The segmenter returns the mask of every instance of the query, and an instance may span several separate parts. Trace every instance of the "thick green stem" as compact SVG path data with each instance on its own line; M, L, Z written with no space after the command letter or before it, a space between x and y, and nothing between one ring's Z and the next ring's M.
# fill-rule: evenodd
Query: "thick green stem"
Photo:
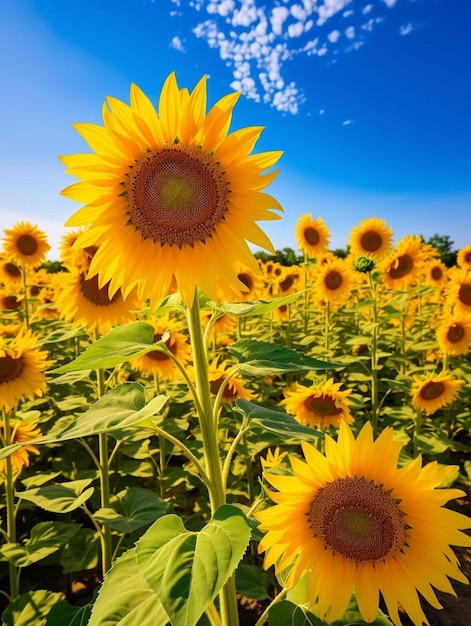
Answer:
M371 351L371 423L374 436L377 436L379 412L378 395L378 323L379 319L378 312L378 304L377 287L370 273L369 278L373 310L373 321Z
M6 513L7 529L6 534L8 543L16 543L16 519L14 497L14 488L15 478L13 470L11 455L6 458L5 492L6 496ZM10 602L18 597L19 593L19 580L17 567L9 560ZM5 410L3 417L4 431L4 445L7 446L11 444L11 426L9 416Z
M100 490L100 503L102 508L109 508L110 504L109 456L108 441L108 435L105 433L99 433L99 468ZM111 528L103 525L101 529L102 575L104 576L111 566L112 560L112 533ZM98 396L101 397L105 394L104 370L100 368L97 372L98 382Z

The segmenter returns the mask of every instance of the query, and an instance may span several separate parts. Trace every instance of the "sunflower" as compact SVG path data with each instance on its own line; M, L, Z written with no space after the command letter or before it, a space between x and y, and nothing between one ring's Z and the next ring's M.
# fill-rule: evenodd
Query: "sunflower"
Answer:
M342 420L352 424L354 420L350 411L348 397L352 393L349 389L341 391L341 383L335 383L331 378L319 385L306 387L296 383L290 388L284 390L285 399L281 403L289 414L293 415L297 421L304 425L319 427L323 430L331 426L338 427Z
M315 294L319 300L335 304L342 304L349 298L354 285L354 279L353 270L351 270L344 259L335 258L320 265L316 270L316 278L314 282L314 290Z
M467 353L471 345L471 315L454 314L449 316L442 321L436 330L436 336L439 347L443 353L455 355L463 355Z
M22 272L20 268L16 263L0 258L0 283L6 284L17 283L15 284L21 283L22 279Z
M228 363L219 363L219 359L215 359L209 364L208 373L211 393L217 396L223 384L224 386L222 393L222 400L231 403L238 399L251 400L255 397L255 394L244 386L244 381L233 366Z
M217 281L220 289L219 301L232 301L236 300L241 301L250 301L259 299L262 295L264 286L260 269L257 264L257 271L255 272L251 269L240 264L237 268L237 279L245 287L234 289L233 287L228 289L226 285L221 281Z
M295 235L298 247L307 257L314 257L321 253L327 251L330 237L330 232L322 217L312 220L312 214L301 215L298 220L295 227Z
M31 441L40 437L42 433L35 422L22 422L15 419L10 419L10 434L9 441L5 441L5 423L0 420L0 440L4 446ZM13 474L18 475L22 470L24 466L29 467L29 454L40 454L37 447L29 444L25 444L11 455ZM0 481L5 477L7 464L6 459L0 459Z
M154 328L154 342L157 343L168 333L168 338L164 339L165 346L175 358L179 360L183 365L189 362L191 358L191 348L186 335L182 332L183 326L178 320L172 319L165 315L158 318L152 318L148 321ZM131 367L141 372L145 375L154 375L163 380L172 380L179 376L180 372L170 356L161 350L153 350L141 356L138 356L130 360Z
M361 221L359 225L353 228L350 232L349 241L350 251L353 256L358 257L369 257L378 260L383 258L393 251L392 242L393 236L391 227L387 225L385 220L373 217Z
M411 390L412 402L413 407L424 412L428 415L435 413L439 409L449 405L454 401L461 387L464 383L464 380L459 380L454 378L445 372L438 374L432 374L425 378L414 376Z
M448 304L458 311L464 314L471 314L471 270L459 269L454 268L455 270L451 275L450 281L447 286L447 300Z
M435 607L441 608L432 588L453 593L449 578L467 583L450 545L471 546L471 538L460 530L470 527L470 521L466 516L442 507L449 500L466 495L459 489L435 489L456 471L455 467L438 466L435 462L422 467L420 457L401 468L396 467L403 443L394 441L394 430L388 426L374 441L371 424L365 424L356 440L346 422L342 420L337 443L327 435L325 457L312 445L302 441L305 462L290 456L293 476L284 476L265 473L264 477L277 491L267 493L276 505L255 514L261 530L266 532L259 545L259 551L266 551L265 568L275 565L277 575L290 566L286 587L294 587L306 574L308 602L315 603L320 619L336 620L343 614L354 592L362 618L368 622L376 619L381 592L391 619L396 626L401 624L398 608L400 604L416 626L428 623L421 607L419 593Z
M0 287L0 311L11 312L19 311L23 308L23 303L22 296L16 293L12 293L10 288L9 290Z
M109 282L110 298L120 289L125 298L136 284L142 299L149 297L152 307L159 304L173 283L187 305L192 305L196 284L215 301L218 293L215 277L237 290L245 287L237 277L239 262L256 272L259 266L246 241L274 252L271 242L255 221L280 217L270 209L283 210L275 199L262 191L276 177L277 171L267 172L282 155L278 151L250 154L262 131L262 127L248 127L228 134L233 109L240 94L234 93L223 97L206 114L206 77L202 78L192 92L178 87L175 74L171 73L164 84L160 98L158 114L144 93L135 85L131 85L130 106L114 98L108 98L103 111L104 125L78 124L74 126L95 152L63 157L69 173L82 180L62 192L69 198L86 203L65 225L88 228L77 240L78 247L98 245L99 249L91 264L90 276L98 274L100 288Z
M383 271L383 280L385 285L390 288L402 290L407 289L415 283L419 276L426 254L422 246L421 236L410 235L403 237L398 244L394 255L388 258L381 263L381 268Z
M57 295L55 304L61 318L72 323L73 327L85 327L90 333L97 329L100 334L108 332L114 325L134 321L135 317L134 310L141 308L135 292L131 292L125 301L119 288L110 298L107 284L99 288L97 275L87 278L85 274L76 270L61 274L60 281L60 291Z
M457 254L457 263L459 267L464 269L471 270L471 245L467 245L459 250Z
M77 248L75 244L80 235L83 231L83 229L77 229L68 232L61 238L60 249L60 258L63 266L70 270L75 269L83 273L87 273L93 256L93 251L96 251L96 247L91 247L92 253L90 253L90 248L87 249Z
M0 407L8 410L12 408L22 399L31 399L35 396L42 396L46 388L46 377L44 372L53 362L48 360L47 353L39 350L37 346L37 337L29 330L22 329L12 340L8 341L0 335Z
M433 259L426 262L423 267L424 275L424 282L429 285L435 287L439 289L447 284L448 278L448 273L447 268L443 262L438 259Z
M21 266L28 267L37 267L44 261L47 253L50 249L46 234L40 230L34 225L28 222L20 222L11 229L4 229L5 236L3 250L6 257Z

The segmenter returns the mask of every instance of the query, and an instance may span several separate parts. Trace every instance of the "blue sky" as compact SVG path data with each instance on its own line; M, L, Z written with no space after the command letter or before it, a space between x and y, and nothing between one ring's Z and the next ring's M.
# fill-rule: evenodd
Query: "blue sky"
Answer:
M0 101L0 228L6 228L21 220L29 220L48 233L55 254L61 236L66 232L63 223L80 205L61 197L60 190L74 181L65 173L57 155L87 151L87 147L72 127L73 122L101 123L101 105L108 94L129 102L129 84L135 81L155 103L166 75L176 69L179 85L193 88L203 74L208 74L208 103L235 89L244 92L234 112L232 129L247 125L266 126L256 150L283 150L280 175L270 189L286 209L281 221L261 223L277 248L295 247L294 226L301 213L323 218L332 232L331 247L346 247L349 231L362 219L372 216L385 218L398 241L404 234L449 235L457 249L471 242L471 0L139 0L0 0L0 74L3 80Z

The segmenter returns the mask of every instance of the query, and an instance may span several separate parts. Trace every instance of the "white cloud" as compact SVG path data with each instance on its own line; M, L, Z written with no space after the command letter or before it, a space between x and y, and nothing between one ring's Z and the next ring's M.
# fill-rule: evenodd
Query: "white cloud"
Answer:
M403 36L407 35L412 32L414 28L412 24L413 23L410 23L400 26L400 35Z
M383 1L389 9L390 8L391 8L396 4L397 0L383 0Z
M328 40L332 43L336 43L338 40L340 36L340 32L338 30L334 30L328 35L327 36Z
M345 34L348 39L353 39L355 36L355 29L353 26L349 26L345 31Z
M185 51L182 40L178 36L174 36L171 41L170 46L171 47L176 50L183 52L185 52Z
M353 123L353 121L349 119L345 120L342 123L343 126L347 126Z

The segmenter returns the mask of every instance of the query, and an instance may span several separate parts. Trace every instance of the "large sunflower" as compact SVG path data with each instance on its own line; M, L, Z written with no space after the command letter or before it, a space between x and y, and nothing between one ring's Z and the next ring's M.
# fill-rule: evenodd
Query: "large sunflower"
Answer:
M339 258L335 258L320 265L316 270L316 278L314 284L314 288L315 296L321 301L339 305L348 300L354 285L354 274L344 259Z
M351 424L354 420L350 411L348 397L351 393L351 389L340 390L341 384L329 379L320 385L313 385L309 387L305 387L296 383L290 388L285 389L284 394L285 398L282 402L287 412L295 417L301 424L324 429L330 426L338 427L342 419Z
M415 376L413 382L411 390L412 404L415 408L425 412L428 416L434 413L439 409L452 403L456 397L464 381L456 379L445 372L437 373L424 378Z
M82 180L62 192L70 198L87 204L66 223L70 226L88 227L76 242L78 247L98 245L99 249L90 266L90 276L98 274L100 288L109 282L110 298L120 288L125 298L136 284L142 299L149 297L152 306L158 305L173 284L187 304L192 305L196 285L216 301L218 293L215 276L230 287L245 289L237 277L239 262L256 272L259 267L246 241L274 252L271 242L255 221L279 217L269 209L283 210L275 199L262 191L275 177L277 172L266 173L280 158L281 152L250 153L259 137L263 127L248 127L228 134L233 109L240 94L234 93L223 97L206 114L206 77L202 78L192 92L179 88L173 72L166 80L160 97L158 114L144 93L136 85L131 86L130 105L109 97L103 111L104 126L77 123L76 128L95 152L61 157L71 174Z
M40 430L35 422L22 422L15 419L10 419L10 434L9 441L6 441L5 434L5 423L0 420L0 440L4 446L20 443L28 442L38 438L42 435ZM13 473L17 475L21 472L22 468L29 465L29 454L39 454L39 450L36 446L26 443L11 455ZM0 459L0 483L6 472L6 459Z
M308 257L314 257L328 250L330 236L330 232L322 217L312 220L312 214L310 213L305 215L301 215L296 224L295 229L295 235L299 249Z
M15 338L9 341L0 336L0 408L11 409L22 399L31 399L37 395L41 397L46 388L46 377L44 372L53 362L48 360L48 354L37 348L37 337L29 330L21 330Z
M421 240L420 236L409 235L402 238L402 240L398 243L395 254L391 257L387 257L381 264L384 273L383 276L384 283L387 287L395 289L407 289L417 281L421 268L427 254L421 246Z
M439 347L441 351L447 354L458 355L462 355L467 353L471 345L471 315L455 314L444 319L436 329L436 336Z
M380 592L383 597L390 617L396 626L401 624L397 605L402 606L416 626L427 622L419 600L419 593L435 607L441 609L432 586L441 591L453 592L449 578L467 583L450 545L471 546L471 538L460 531L471 526L468 517L442 507L449 500L465 495L460 489L435 489L456 471L455 467L439 467L435 462L422 467L420 457L401 468L397 468L399 454L403 444L394 440L394 431L386 427L375 442L369 422L364 426L356 440L346 422L342 420L337 443L327 435L325 457L312 445L301 442L306 462L290 456L293 476L276 475L266 472L263 476L278 492L267 492L276 505L256 514L261 528L266 534L260 542L259 549L266 552L265 568L275 564L277 574L291 566L287 579L287 587L294 587L306 573L308 601L317 603L317 611L321 618L333 621L344 613L354 591L361 614L366 621L374 621L378 611Z
M354 227L350 232L349 243L351 254L356 257L366 256L378 260L383 258L393 251L392 242L393 236L391 227L387 225L385 220L373 217L361 221L358 226Z
M50 248L46 234L35 226L28 222L20 222L12 228L3 230L5 235L3 248L5 257L21 266L30 267L38 267L45 259L46 255Z

